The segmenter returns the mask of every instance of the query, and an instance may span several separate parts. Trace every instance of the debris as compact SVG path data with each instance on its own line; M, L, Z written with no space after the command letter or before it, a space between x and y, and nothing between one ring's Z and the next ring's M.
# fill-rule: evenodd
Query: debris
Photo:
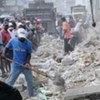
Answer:
M48 79L47 79L41 75L36 75L38 74L34 73L33 74L37 80L33 80L37 83L35 84L39 83L38 85L34 85L38 88L42 86L46 86L48 90L42 91L43 93L39 96L45 98L45 100L46 100L46 97L48 97L48 100L63 100L58 98L61 97L61 96L63 92L67 91L67 89L70 89L80 87L87 87L97 85L100 83L99 80L100 75L99 75L100 63L100 38L99 34L95 34L95 31L92 29L90 29L88 35L89 33L89 38L78 45L76 46L75 50L68 55L64 56L62 55L64 54L63 49L63 40L58 39L52 36L53 35L44 34L44 36L42 38L41 43L36 52L35 51L32 55L31 63L37 68L38 68L44 72L48 73L53 79L52 80ZM21 89L22 85L19 86L20 83L25 85L26 86L25 80L21 79L20 82L16 82L16 83ZM29 97L29 100L34 100L36 99L30 99ZM25 89L23 97L25 95ZM37 99L36 100L39 100L38 96Z

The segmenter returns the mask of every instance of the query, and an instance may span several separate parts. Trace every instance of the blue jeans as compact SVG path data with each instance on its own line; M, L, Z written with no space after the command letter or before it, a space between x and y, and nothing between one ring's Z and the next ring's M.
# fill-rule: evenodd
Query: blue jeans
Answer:
M9 76L7 80L6 81L7 84L11 86L13 86L19 75L22 73L26 76L25 77L27 84L28 88L29 96L34 96L34 92L33 83L33 79L32 72L31 71L24 68L20 69L16 68L13 67L15 66L11 66L11 71Z

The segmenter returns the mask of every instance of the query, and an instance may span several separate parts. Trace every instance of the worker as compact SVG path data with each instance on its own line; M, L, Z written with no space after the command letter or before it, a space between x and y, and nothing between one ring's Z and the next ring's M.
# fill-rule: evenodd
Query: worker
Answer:
M73 49L69 43L68 43L71 38L71 29L68 23L65 18L64 16L62 19L62 29L64 33L64 55L69 54L69 52L73 50Z
M11 37L10 36L10 32L9 34L8 29L9 27L8 22L4 22L3 24L4 28L5 29L1 30L2 37L2 41L5 46L9 41Z
M16 32L12 23L9 23L9 26L8 31L10 34L10 36L11 38L15 38L17 36Z
M8 49L13 49L13 59L12 63L11 70L10 74L7 80L6 81L7 84L13 86L16 80L21 73L23 73L25 76L26 81L27 81L29 96L31 97L35 95L34 89L35 90L33 87L33 79L32 72L25 67L28 67L30 64L30 62L32 50L32 43L28 40L26 36L26 32L25 29L21 28L19 29L18 29L17 33L18 37L15 38L10 40L8 44L6 46L4 51L2 55L4 58L4 56ZM14 63L16 62L20 63L18 64ZM20 65L24 65L24 67L22 66Z
M69 16L69 21L68 23L72 29L73 28L76 26L76 23L72 16Z
M6 44L10 41L11 37L9 32L8 29L9 27L8 22L4 22L3 25L4 28L1 30L2 40L4 46L6 46ZM8 60L4 59L2 59L2 65L4 68L6 72L5 75L5 77L7 73L10 72L11 68L10 62ZM12 50L9 50L7 53L8 56L10 57L12 53Z

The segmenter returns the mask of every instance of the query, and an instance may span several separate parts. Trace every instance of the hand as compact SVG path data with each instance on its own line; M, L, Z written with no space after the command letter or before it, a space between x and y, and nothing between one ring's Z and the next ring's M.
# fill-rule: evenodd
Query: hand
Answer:
M28 63L27 63L23 66L26 68L27 68L31 65Z

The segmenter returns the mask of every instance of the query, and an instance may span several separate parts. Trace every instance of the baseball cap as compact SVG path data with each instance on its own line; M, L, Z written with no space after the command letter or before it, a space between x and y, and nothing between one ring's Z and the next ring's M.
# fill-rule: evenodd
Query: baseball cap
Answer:
M27 31L25 29L21 28L19 29L18 29L17 33L19 38L26 38L26 35Z

